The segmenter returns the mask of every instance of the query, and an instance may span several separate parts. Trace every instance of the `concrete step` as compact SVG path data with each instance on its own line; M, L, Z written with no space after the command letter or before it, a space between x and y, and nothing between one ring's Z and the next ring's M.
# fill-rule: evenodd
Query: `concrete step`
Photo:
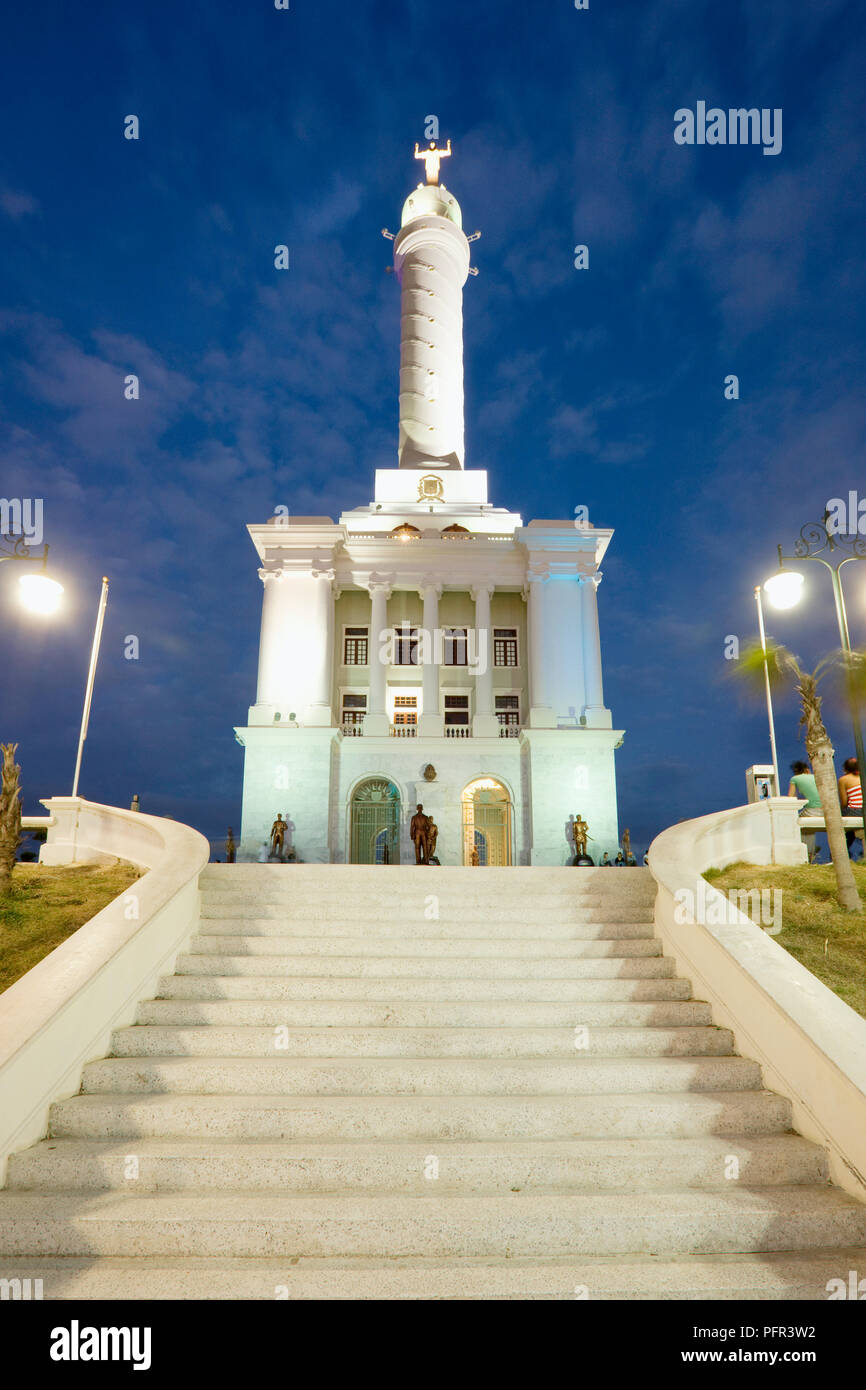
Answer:
M346 1028L429 1028L440 1030L471 1028L565 1028L572 1039L577 1025L608 1029L631 1028L678 1028L711 1025L711 1006L702 1001L676 1000L637 1002L545 1002L523 1003L510 1001L390 1002L218 998L202 999L176 997L143 1002L137 1007L136 1022L140 1025L186 1025L322 1027L335 1037Z
M11 1158L8 1183L10 1189L159 1191L196 1190L409 1194L496 1193L554 1190L623 1190L726 1185L735 1158L740 1168L736 1182L747 1187L826 1183L827 1157L820 1147L794 1135L687 1139L583 1139L460 1143L441 1141L432 1157L427 1144L401 1142L284 1143L141 1139L135 1140L135 1169L131 1170L129 1144L51 1139ZM431 1157L436 1159L436 1177L431 1177Z
M9 1278L41 1278L45 1300L143 1300L440 1301L571 1301L581 1297L595 1301L763 1301L826 1301L829 1282L866 1267L866 1247L843 1247L799 1253L736 1254L664 1257L619 1254L614 1257L435 1259L221 1258L140 1256L136 1258L4 1258L3 1268Z
M258 976L274 976L355 979L421 979L432 982L439 979L486 980L508 979L529 982L537 980L628 979L651 979L672 978L675 974L674 960L662 956L552 959L548 958L515 959L505 956L482 958L470 956L426 959L414 956L365 956L329 957L268 954L226 954L186 952L177 957L176 974Z
M192 936L189 949L191 954L210 954L309 957L327 959L332 957L409 958L425 963L438 960L508 958L525 964L529 959L560 960L662 956L662 944L656 938L572 940L535 940L521 939L505 942L487 938L442 939L436 938L304 937L244 932L236 935L225 933L205 933Z
M404 1095L449 1096L476 1095L540 1096L682 1091L687 1092L758 1089L762 1083L759 1065L741 1057L610 1058L590 1056L575 1050L569 1059L407 1058L294 1058L288 1055L259 1058L165 1057L120 1057L89 1063L83 1069L82 1094L161 1092L195 1095L383 1096Z
M307 977L292 979L284 976L243 974L219 975L182 973L159 980L159 997L197 999L337 1000L454 1002L458 1001L583 1002L612 1002L689 999L692 990L688 981L676 978L623 978L564 980L476 980L446 979Z
M486 1140L601 1138L688 1137L777 1133L791 1128L791 1102L768 1091L728 1090L717 1092L654 1092L536 1097L530 1105L524 1096L475 1095L471 1096L323 1096L302 1098L271 1093L259 1096L114 1093L79 1095L51 1106L49 1132L52 1138L128 1139L133 1153L136 1139L145 1137L256 1140L336 1141L345 1139Z
M202 903L202 917L209 919L247 917L307 922L314 929L319 921L350 920L373 927L382 920L409 926L446 921L462 927L466 935L477 935L471 928L488 924L494 931L508 924L525 926L531 936L544 923L575 925L588 923L653 922L652 907L628 900L579 904L563 901L541 908L535 897L522 902L511 895L501 901L464 905L456 901L452 906L420 894L414 902L402 904L391 901L363 903L345 899L334 905L317 899L294 902L267 899L252 894L215 899L209 898Z
M364 943L410 939L413 943L488 940L495 947L503 941L525 944L533 947L542 943L599 940L653 939L654 927L651 919L614 922L600 920L577 923L533 922L531 914L519 921L506 923L484 919L468 923L460 919L437 919L408 922L382 917L370 922L355 920L344 914L313 922L296 914L270 917L246 916L239 909L238 914L219 918L203 916L200 923L201 936L226 935L296 937L318 941L352 938Z
M866 1244L866 1207L830 1188L802 1186L747 1189L729 1185L726 1189L536 1195L523 1193L491 1196L285 1196L272 1193L223 1196L187 1192L141 1196L113 1193L91 1195L10 1191L0 1194L0 1249L6 1255L231 1256L473 1257L564 1257L651 1253L686 1254L803 1250Z
M248 1026L135 1026L115 1031L110 1049L114 1057L202 1056L215 1057L377 1057L554 1058L573 1059L576 1051L595 1056L639 1057L732 1055L734 1038L729 1030L712 1027L618 1027L583 1029L579 1035L574 1028L490 1027L421 1028L385 1026L362 1029L342 1027L302 1028L279 1024L274 1027Z

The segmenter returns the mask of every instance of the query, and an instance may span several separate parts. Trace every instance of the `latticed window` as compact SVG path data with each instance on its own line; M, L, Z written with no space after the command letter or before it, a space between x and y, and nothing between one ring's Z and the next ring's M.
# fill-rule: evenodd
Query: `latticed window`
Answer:
M444 700L444 722L446 726L466 726L469 722L469 695L445 695Z
M467 628L446 628L443 633L443 665L448 666L467 666Z
M518 652L517 633L516 629L494 628L494 665L500 667L514 667L518 665Z
M417 696L405 696L397 695L394 699L394 725L399 726L413 726L417 724Z
M363 694L344 694L342 702L342 716L341 721L343 725L353 725L360 724L363 720L366 710L367 697Z
M406 626L394 628L393 653L393 665L418 665L418 642L417 629Z
M517 727L519 723L519 695L502 695L495 697L495 711L500 724L506 727Z
M368 665L368 629L364 627L346 627L344 635L344 665Z

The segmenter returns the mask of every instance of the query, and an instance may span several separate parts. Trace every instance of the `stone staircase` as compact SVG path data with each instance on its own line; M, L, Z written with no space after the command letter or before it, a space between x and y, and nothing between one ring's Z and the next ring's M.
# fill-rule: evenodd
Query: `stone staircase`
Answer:
M445 869L237 865L208 867L202 875L202 928L155 999L141 1003L136 1025L115 1032L111 1056L86 1066L80 1095L52 1107L49 1138L10 1160L7 1191L0 1193L0 1277L42 1278L46 1298L595 1298L826 1298L826 1281L866 1269L866 1207L829 1185L823 1149L792 1133L789 1102L763 1089L758 1065L739 1056L652 935L653 884L647 870Z

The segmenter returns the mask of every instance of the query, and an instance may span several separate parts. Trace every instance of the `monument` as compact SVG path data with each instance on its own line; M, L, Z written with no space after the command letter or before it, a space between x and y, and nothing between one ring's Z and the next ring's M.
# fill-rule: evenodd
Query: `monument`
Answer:
M248 525L263 588L257 691L245 724L234 731L245 752L240 860L255 860L270 831L276 789L291 790L297 854L304 862L414 863L411 808L422 802L439 828L442 863L485 866L571 864L570 846L561 833L576 795L593 830L594 854L619 852L614 757L623 737L604 702L597 592L612 530L590 524L580 496L569 499L565 517L529 521L490 500L486 470L468 467L464 424L463 295L477 234L465 235L461 204L439 179L442 159L457 163L449 144L415 150L428 179L408 194L397 233L389 232L400 299L401 347L396 458L376 470L372 501L337 517L278 515ZM527 475L543 462L527 456Z

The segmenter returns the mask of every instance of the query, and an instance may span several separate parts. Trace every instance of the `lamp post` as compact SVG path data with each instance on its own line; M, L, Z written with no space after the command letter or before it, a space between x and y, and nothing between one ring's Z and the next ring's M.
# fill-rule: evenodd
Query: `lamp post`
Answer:
M775 783L775 794L779 796L783 795L780 780L777 753L771 690L767 660L767 652L761 593L761 586L755 586L754 593L757 607L759 630L761 645L764 656L764 667L765 685L771 752Z
M0 563L7 561L28 564L31 568L19 577L19 597L22 603L30 612L44 615L54 612L58 607L63 590L63 586L47 574L47 564L48 544L43 544L41 556L34 556L24 536L0 535ZM33 570L33 561L41 558L41 568Z
M808 523L801 528L800 536L795 543L793 556L783 556L782 545L778 546L779 570L765 582L764 588L775 607L783 609L794 607L800 600L804 578L802 574L786 569L785 563L815 562L823 566L830 574L841 646L845 657L846 679L861 786L866 772L863 737L852 670L852 652L847 615L840 573L844 565L857 560L866 560L866 537L837 535L827 525L829 512L825 512L823 522ZM824 551L834 558L824 558Z

